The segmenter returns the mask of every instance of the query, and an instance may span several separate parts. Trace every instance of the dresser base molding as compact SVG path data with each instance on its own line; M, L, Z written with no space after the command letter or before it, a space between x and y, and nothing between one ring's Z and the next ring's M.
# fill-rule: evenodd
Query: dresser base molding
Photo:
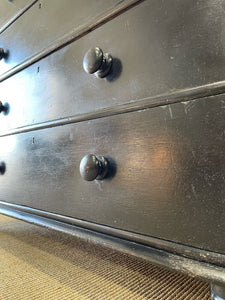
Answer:
M198 249L155 238L148 237L133 233L124 231L93 223L38 210L31 208L0 201L0 213L31 223L69 234L77 237L112 249L150 262L176 271L184 273L190 276L195 276L220 285L225 285L225 255Z

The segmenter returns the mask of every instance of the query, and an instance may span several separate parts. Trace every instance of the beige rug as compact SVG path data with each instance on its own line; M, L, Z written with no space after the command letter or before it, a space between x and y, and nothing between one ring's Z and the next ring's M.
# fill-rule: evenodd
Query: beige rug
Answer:
M194 300L210 300L209 285L201 281L171 272L125 255L80 240L74 237L30 224L1 215L0 217L0 300L45 299L116 299L120 300L127 299L146 299L161 300L165 299Z

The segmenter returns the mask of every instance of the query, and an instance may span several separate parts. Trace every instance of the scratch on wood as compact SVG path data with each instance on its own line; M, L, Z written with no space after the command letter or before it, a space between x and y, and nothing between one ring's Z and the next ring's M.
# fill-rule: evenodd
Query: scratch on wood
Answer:
M173 115L172 110L170 104L168 107L171 119L173 119Z
M98 188L102 193L103 190L101 184L98 180L95 180L95 182Z

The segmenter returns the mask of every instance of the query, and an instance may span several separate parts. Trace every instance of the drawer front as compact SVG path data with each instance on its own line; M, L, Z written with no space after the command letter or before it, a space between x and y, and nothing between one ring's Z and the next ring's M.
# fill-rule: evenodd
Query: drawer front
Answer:
M11 1L3 0L1 1L0 2L0 29L7 23L24 8L31 3L35 1L29 0L15 0Z
M0 200L90 221L126 230L211 250L225 253L225 246L223 239L225 228L225 208L224 204L225 194L225 140L224 107L225 95L207 98L185 103L179 103L126 114L15 135L1 138L0 157L2 162L5 162L6 170L0 177L1 188L0 193ZM111 167L111 173L103 180L86 181L81 177L79 169L81 159L88 154L101 155L107 158Z
M102 15L110 13L109 11L124 5L123 4L130 1L108 0L107 1L101 0L57 0L51 1L45 0L41 0L34 5L20 18L4 32L0 35L0 47L9 51L10 54L7 59L0 61L0 74L5 72L14 67L26 59L45 48L50 44L54 42L61 37L71 31L79 30L89 24L102 17Z
M224 45L221 39L221 28L225 27L225 10L221 10L221 1L171 1L150 0L144 2L73 43L65 47L1 83L0 88L1 101L10 103L10 112L7 117L1 116L1 130L77 115L126 103L131 103L136 100L161 94L166 94L186 88L191 88L222 80L224 76ZM110 53L114 59L111 73L104 79L99 79L95 75L85 73L83 66L83 59L88 48L97 46L102 47L105 53ZM38 9L35 5L34 9Z

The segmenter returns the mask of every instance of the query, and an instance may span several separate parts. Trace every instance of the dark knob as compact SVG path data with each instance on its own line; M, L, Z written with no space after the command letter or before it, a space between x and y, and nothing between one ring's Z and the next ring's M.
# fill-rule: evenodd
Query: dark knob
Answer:
M7 56L7 52L5 52L3 48L0 48L0 61L2 58L6 58Z
M98 180L102 180L106 175L108 171L108 162L106 158L102 156L96 156L92 154L91 154L84 156L80 163L80 173L83 179L87 181L92 181L96 179Z
M110 71L112 63L112 56L107 53L104 54L102 50L100 48L96 47L88 50L84 57L83 62L83 67L86 73L92 74L95 73L95 74L98 78L102 78L108 75Z
M5 173L6 167L4 162L0 162L0 174L3 175Z
M2 104L1 100L0 102L0 114L2 112L7 113L8 109L8 107Z

